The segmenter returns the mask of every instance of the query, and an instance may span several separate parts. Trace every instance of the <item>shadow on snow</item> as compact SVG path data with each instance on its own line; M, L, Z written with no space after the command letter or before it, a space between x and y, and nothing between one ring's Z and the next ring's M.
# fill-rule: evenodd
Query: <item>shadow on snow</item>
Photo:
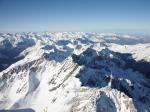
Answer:
M89 48L82 53L83 54L77 55L73 54L72 57L74 62L80 65L84 66L76 76L78 78L79 78L82 84L82 86L86 86L94 88L96 87L100 88L108 86L108 85L111 80L111 87L112 89L116 89L120 91L125 93L128 97L133 98L133 101L139 101L144 105L150 105L149 103L150 99L149 100L150 95L147 95L150 93L149 88L150 90L150 86L149 84L145 82L141 82L133 78L132 77L133 73L137 75L139 75L139 79L141 74L143 74L145 78L150 78L150 63L142 60L138 62L134 59L132 58L132 54L128 53L123 54L123 53L116 52L112 51L107 48L106 48L101 51L97 53L94 49ZM122 71L128 71L126 70L131 69L133 70L130 74L127 72L122 72L124 73L118 72L121 68ZM142 90L136 88L140 87L138 88L143 87L145 89L145 93L142 92ZM136 102L133 102L137 108ZM127 81L130 80L131 82L131 84ZM135 94L136 92L137 94L137 95ZM141 86L137 86L138 85L139 85ZM112 74L112 78L111 76Z

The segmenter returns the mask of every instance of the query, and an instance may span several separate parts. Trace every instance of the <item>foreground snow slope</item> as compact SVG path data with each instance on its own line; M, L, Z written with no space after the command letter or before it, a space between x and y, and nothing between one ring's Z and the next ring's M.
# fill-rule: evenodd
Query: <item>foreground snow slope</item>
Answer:
M45 33L31 33L9 34L0 34L0 85L0 110L4 111L7 110L13 111L46 112L150 112L150 85L149 80L150 76L150 45L149 41L142 37L123 35L122 36L110 33L106 34L90 33L84 33L80 32L74 33L70 32L56 33L43 32Z

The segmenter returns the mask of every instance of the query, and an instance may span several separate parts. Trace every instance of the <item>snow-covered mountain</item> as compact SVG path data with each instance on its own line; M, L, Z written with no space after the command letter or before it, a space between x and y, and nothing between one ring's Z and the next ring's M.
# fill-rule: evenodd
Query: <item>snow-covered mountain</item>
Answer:
M150 41L149 37L125 35L120 35L109 33L103 33L63 32L57 33L59 32L49 33L50 32L35 33L29 32L31 33L12 33L0 34L0 112L10 112L14 111L23 112L150 112Z

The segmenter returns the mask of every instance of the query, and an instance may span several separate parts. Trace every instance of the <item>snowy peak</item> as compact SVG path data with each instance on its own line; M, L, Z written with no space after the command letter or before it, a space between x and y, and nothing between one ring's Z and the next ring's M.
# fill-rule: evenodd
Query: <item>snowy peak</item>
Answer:
M102 50L97 54L99 55L94 55L94 57L92 57L95 53L94 50L88 48L86 52L85 50L81 55L77 56L78 55L73 55L73 59L75 63L79 63L78 64L83 66L83 67L77 75L76 77L79 78L82 83L82 86L96 88L100 88L109 87L112 89L116 89L121 92L128 96L128 97L133 99L133 101L139 101L139 103L135 102L134 103L135 107L139 109L141 111L138 107L137 105L141 105L146 106L144 105L149 105L149 100L150 102L149 95L150 92L149 87L150 87L147 81L145 80L144 82L144 76L138 73L135 73L129 69L133 69L134 71L134 68L126 67L128 65L128 61L134 60L130 58L127 57L130 56L129 54L124 56L124 54L118 53L111 51L107 48ZM89 62L88 56L86 53L90 54L92 58ZM140 76L142 78L139 80Z

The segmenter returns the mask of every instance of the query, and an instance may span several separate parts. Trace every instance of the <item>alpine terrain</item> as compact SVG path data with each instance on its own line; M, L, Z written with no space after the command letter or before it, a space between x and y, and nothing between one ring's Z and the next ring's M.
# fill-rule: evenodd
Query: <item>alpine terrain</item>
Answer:
M0 112L150 112L150 40L149 36L128 35L109 33L93 33L75 32L77 33L69 32L42 32L38 33L31 32L27 33L0 33Z

